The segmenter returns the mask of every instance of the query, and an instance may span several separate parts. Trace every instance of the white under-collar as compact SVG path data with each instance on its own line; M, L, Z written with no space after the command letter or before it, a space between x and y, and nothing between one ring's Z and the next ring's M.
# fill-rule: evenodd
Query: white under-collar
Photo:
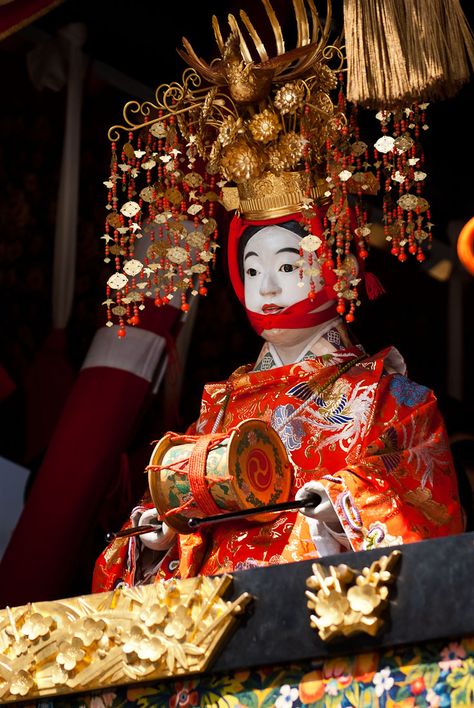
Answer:
M313 351L316 345L327 332L338 325L340 321L339 315L319 327L313 338L308 342L304 344L299 354L294 363L300 362L310 354L318 355ZM257 368L264 357L265 356L270 355L274 362L272 366L267 368L279 367L284 365L274 344L266 342L259 355L255 368ZM334 351L334 347L328 343L328 351L323 353L329 353Z

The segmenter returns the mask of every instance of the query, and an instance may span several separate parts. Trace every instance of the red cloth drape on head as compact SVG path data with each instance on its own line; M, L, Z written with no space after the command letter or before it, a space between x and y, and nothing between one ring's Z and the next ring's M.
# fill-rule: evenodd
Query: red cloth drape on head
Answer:
M324 285L316 294L316 298L311 300L307 297L277 314L265 315L246 310L249 319L254 329L260 334L265 330L277 328L290 329L312 327L330 320L337 316L335 300L336 294L333 287L336 282L336 277L331 267L324 263L322 267L322 275L324 279ZM245 306L244 285L240 272L239 261L239 242L246 229L250 226L260 226L265 227L282 224L288 221L303 222L304 215L300 212L263 220L244 219L236 215L230 224L228 244L228 262L230 279L235 292L241 303ZM323 233L324 229L323 225L324 209L318 209L315 216L310 220L310 232L324 240Z

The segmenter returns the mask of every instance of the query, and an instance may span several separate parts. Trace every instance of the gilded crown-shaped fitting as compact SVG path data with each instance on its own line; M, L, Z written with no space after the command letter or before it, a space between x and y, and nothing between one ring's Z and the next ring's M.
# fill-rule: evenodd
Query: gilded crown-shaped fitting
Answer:
M319 202L325 199L324 195L327 185L324 179L313 180L305 172L285 172L279 175L268 171L257 178L245 181L235 187L223 187L223 202L226 209L239 211L245 219L262 219L282 216L300 211L305 204L309 204L315 200Z

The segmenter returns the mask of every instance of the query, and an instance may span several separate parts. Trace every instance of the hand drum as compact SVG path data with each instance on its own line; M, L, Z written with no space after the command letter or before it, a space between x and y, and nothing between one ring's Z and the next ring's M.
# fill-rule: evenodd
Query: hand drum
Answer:
M168 433L155 445L148 468L150 492L159 516L180 533L191 533L187 520L193 517L202 518L216 514L269 505L288 501L292 483L292 469L285 448L278 435L269 424L258 419L249 419L239 424L231 433L191 436ZM273 514L262 514L255 518L261 523L273 518Z

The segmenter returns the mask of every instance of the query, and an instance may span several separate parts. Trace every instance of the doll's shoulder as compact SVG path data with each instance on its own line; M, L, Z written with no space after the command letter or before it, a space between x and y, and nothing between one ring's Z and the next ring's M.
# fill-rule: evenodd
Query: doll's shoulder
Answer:
M379 383L379 391L380 395L390 396L398 406L409 408L413 408L432 400L437 401L434 392L428 387L412 380L408 375L407 368L404 358L398 350L393 346L385 349L375 355L374 359L383 364L382 374Z

